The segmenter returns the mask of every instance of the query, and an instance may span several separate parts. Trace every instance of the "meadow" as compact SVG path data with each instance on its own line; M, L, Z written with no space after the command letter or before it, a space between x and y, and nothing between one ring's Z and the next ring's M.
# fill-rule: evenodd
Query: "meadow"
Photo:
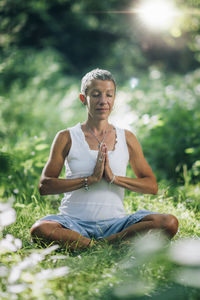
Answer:
M200 223L199 202L200 190L199 185L189 185L175 186L162 180L159 184L159 195L139 195L126 192L125 207L128 214L140 209L147 209L164 213L172 213L179 219L179 230L175 238L169 242L161 233L150 232L145 235L139 235L128 244L124 241L115 245L102 244L96 245L88 250L71 252L68 248L61 248L57 245L51 245L44 249L31 242L29 230L33 223L42 216L53 213L57 213L60 197L56 196L40 197L36 191L32 193L31 200L26 198L25 194L21 195L20 190L15 190L15 194L6 201L1 202L1 223L4 216L4 228L0 244L1 258L0 269L1 279L0 284L1 288L0 295L1 299L105 299L188 299L195 300L199 299L200 284L199 280L200 268L200 243L199 239L200 231ZM14 209L16 213L16 221L15 221Z

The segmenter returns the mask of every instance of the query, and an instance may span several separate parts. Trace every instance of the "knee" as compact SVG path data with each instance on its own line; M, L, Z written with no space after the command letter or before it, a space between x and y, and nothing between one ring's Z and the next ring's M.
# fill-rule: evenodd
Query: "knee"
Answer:
M173 238L177 232L178 230L178 220L175 216L170 214L165 214L167 215L164 215L162 222L162 229L164 229L167 234L170 238Z
M35 224L34 224L30 230L30 233L33 241L36 242L36 241L38 242L39 240L48 241L52 232L53 231L57 229L59 227L63 227L60 224L52 222L44 221L40 222L39 222Z
M32 238L41 237L45 232L45 224L41 223L37 223L33 225L30 230L30 234Z

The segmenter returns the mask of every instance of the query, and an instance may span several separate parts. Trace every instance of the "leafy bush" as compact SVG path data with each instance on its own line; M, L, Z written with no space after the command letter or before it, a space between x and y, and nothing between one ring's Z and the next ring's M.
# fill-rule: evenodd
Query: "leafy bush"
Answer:
M156 79L151 77L152 69L148 77L141 78L140 83L136 89L132 93L132 97L129 103L130 107L138 117L137 122L132 125L136 130L150 164L156 172L160 178L176 179L177 177L181 177L183 182L183 167L185 164L190 171L191 180L198 180L200 177L199 159L200 155L200 137L199 133L200 123L200 104L199 100L200 90L199 80L200 76L200 70L197 70L184 76L173 75L173 74L166 76L157 70L159 76Z
M77 106L80 112L77 118L85 111L80 109L81 105L78 100L79 90L79 82L75 85L77 79L70 77L64 76L61 70L61 66L62 62L60 57L55 51L48 49L39 53L33 50L22 50L14 53L5 61L3 66L4 70L4 81L7 75L8 79L7 85L0 86L0 91L1 95L0 100L1 109L0 128L0 144L14 145L18 142L35 136L44 137L50 143L58 130L64 129L73 123L73 119L74 115L73 110L77 110ZM11 71L12 68L13 77L9 78ZM24 72L24 76L20 75Z

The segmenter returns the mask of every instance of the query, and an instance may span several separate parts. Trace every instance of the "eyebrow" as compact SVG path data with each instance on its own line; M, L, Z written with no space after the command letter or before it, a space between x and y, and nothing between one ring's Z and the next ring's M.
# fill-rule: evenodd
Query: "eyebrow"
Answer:
M113 92L115 90L113 89L109 89L105 91L109 92ZM93 92L98 91L99 93L100 90L96 88L91 91Z

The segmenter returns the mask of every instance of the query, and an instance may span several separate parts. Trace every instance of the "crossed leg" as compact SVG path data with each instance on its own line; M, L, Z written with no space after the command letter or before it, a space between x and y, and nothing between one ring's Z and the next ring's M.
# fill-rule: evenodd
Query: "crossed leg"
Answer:
M91 239L88 238L83 236L77 232L63 227L61 224L55 221L40 221L37 225L33 225L30 231L33 241L39 243L44 246L51 243L55 243L55 242L61 245L62 246L66 247L66 246L71 249L80 249L80 250L91 246Z
M77 232L69 229L63 228L63 226L57 222L53 221L40 221L37 225L33 225L31 229L31 234L33 241L38 242L38 240L42 244L55 242L68 247L71 249L82 249L87 248L92 246L91 239L83 236ZM145 217L139 222L131 225L122 231L104 238L106 240L111 244L115 243L116 241L129 239L135 236L136 234L149 231L150 230L155 229L163 231L171 239L176 233L178 229L178 221L176 217L170 214L150 214Z
M173 238L176 233L177 233L178 229L178 221L176 217L170 214L151 214L146 216L141 220L141 221L130 226L118 233L117 233L105 238L109 243L115 243L116 240L126 240L131 238L135 236L139 233L146 232L153 229L161 230L164 234L166 234L169 239Z

